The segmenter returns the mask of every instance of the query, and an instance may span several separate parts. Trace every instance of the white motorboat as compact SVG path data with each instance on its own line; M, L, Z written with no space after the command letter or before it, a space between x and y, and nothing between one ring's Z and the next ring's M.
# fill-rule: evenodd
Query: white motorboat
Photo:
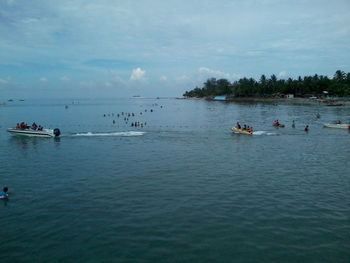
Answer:
M15 135L35 136L38 137L56 137L60 136L61 133L59 129L58 128L52 129L48 129L36 130L29 128L24 129L12 128L8 128L7 131Z
M329 124L324 124L324 127L331 128L347 129L350 129L350 124L346 124L332 123L327 123Z

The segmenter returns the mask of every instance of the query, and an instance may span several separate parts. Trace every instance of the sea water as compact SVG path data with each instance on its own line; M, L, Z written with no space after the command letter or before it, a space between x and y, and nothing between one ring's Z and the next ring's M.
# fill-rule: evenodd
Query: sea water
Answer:
M154 99L137 98L100 100L30 100L9 102L0 108L0 187L9 186L10 198L0 202L0 256L8 262L259 262L350 262L350 135L347 130L323 128L323 124L336 120L350 121L350 107L323 107L315 105L303 105L260 103L231 103L196 100ZM35 138L10 135L5 129L22 121L40 124L47 128L60 128L62 135L58 138ZM252 136L232 133L230 129L237 121L255 128ZM271 125L277 118L286 128L276 128ZM305 124L310 126L309 132L304 131ZM320 113L321 118L316 118L316 113ZM138 121L140 126L131 126ZM292 128L293 119L297 127Z

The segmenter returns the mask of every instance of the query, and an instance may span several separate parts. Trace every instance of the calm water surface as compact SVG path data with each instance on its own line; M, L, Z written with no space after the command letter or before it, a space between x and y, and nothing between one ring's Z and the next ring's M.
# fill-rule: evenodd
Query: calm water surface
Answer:
M323 107L307 105L232 103L162 99L119 99L115 100L32 100L8 103L0 108L0 186L9 186L10 200L0 200L0 256L10 262L350 262L350 136L349 131L323 128L323 124L335 120L350 121L350 107ZM21 121L32 122L53 128L60 127L62 135L59 139L31 138L9 135L5 129ZM229 129L236 121L253 126L256 132L253 136L232 134ZM287 127L276 129L270 124L277 118ZM141 128L130 127L136 120L147 124ZM126 125L123 113L134 113ZM307 134L302 130L308 123L310 130ZM292 120L296 120L296 128L291 127ZM314 116L318 111L321 115L320 120Z

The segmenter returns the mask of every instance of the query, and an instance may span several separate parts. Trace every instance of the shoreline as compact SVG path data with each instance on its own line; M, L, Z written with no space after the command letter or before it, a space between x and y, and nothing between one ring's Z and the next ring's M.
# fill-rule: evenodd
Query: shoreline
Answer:
M193 97L193 98L187 97L189 98L183 97L185 98L178 98L176 99L195 100L220 101L225 102L242 102L242 103L246 102L267 103L272 103L293 104L311 105L330 106L350 106L350 100L339 99L333 100L325 100L323 99L311 100L307 98L254 98L252 97L248 98L244 98L240 97L232 99L224 100L216 100L214 99Z

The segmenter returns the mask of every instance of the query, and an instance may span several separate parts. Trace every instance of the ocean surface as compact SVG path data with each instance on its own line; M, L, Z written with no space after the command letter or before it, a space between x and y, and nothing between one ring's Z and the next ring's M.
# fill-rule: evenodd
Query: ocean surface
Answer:
M265 103L232 103L191 100L132 98L128 99L84 100L32 100L8 102L0 108L0 187L9 186L9 200L0 200L0 259L7 262L209 262L350 262L350 135L348 130L323 128L323 124L337 120L350 121L350 107L335 107ZM62 134L59 138L32 138L10 135L5 129L23 121L60 129ZM237 122L255 127L253 136L232 133L230 129ZM286 128L274 128L272 124L277 118ZM305 124L310 126L309 132L304 131ZM136 122L141 122L139 127L130 126ZM292 128L293 119L297 127ZM316 119L316 113L322 116Z

